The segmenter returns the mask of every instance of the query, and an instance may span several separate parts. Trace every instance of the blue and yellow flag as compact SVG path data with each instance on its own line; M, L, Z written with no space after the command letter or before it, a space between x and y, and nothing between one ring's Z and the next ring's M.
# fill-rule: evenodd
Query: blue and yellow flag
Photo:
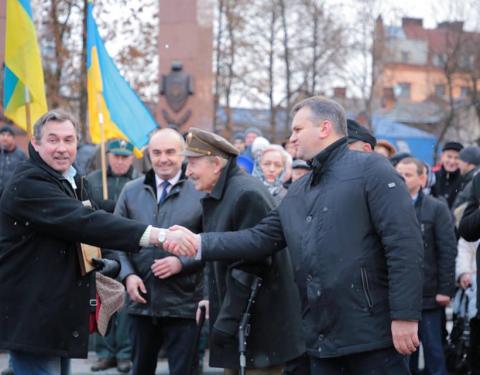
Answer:
M45 95L44 78L39 47L37 41L35 29L32 18L32 14L29 0L6 0L5 62L4 79L4 114L18 125L27 131L27 124L25 100L28 94L30 105L31 120L33 124L41 115L47 112L47 105Z
M102 142L101 136L100 119L103 119L105 139L120 137L129 140L140 151L148 141L148 134L157 127L155 120L123 77L108 54L100 36L92 13L93 7L92 0L88 1L87 29L87 60L88 82L88 104L90 132L93 144Z

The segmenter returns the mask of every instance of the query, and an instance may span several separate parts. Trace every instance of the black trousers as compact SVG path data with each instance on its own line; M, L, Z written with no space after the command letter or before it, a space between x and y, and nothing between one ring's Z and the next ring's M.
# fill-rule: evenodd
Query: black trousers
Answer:
M197 327L194 319L170 318L155 318L143 316L130 315L131 319L131 338L133 350L132 354L133 362L132 375L154 375L157 364L159 350L163 344L166 350L169 368L169 374L174 375L183 375L190 374L190 360L194 355L194 374L198 374L198 351L195 345L195 336Z
M403 375L410 374L408 364L407 357L400 354L393 348L389 348L374 351L359 353L333 358L318 358L310 357L311 375L377 375Z

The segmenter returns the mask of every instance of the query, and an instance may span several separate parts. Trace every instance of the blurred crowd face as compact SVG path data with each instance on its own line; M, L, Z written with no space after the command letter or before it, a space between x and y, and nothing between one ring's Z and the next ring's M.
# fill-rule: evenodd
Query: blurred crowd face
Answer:
M14 136L8 132L3 132L1 133L0 134L0 147L6 150L11 151L15 148L16 144Z
M292 175L291 173L292 182L294 182L302 177L306 174L310 172L310 170L302 168L295 168L293 169L292 170Z
M40 141L32 137L32 144L34 148L39 154L43 161L53 169L58 172L63 174L71 167L75 160L77 151L77 136L75 128L69 120L61 122L57 121L50 121L46 123L42 129Z
M458 159L458 164L461 175L465 175L466 174L472 170L475 169L475 165L468 163L460 159Z
M285 164L280 151L270 150L272 151L266 151L262 156L260 160L260 167L264 175L267 182L270 183L274 183L279 176L285 168Z
M459 168L459 152L458 152L454 150L447 150L442 152L441 158L441 162L445 170L446 171L452 173L452 172L456 172Z
M108 162L113 174L119 176L125 175L133 164L134 156L132 155L116 155L110 152L106 155L108 155Z
M181 141L178 135L172 132L158 132L152 136L149 143L148 150L154 172L161 180L168 180L176 176L180 170L184 157L180 154L183 150Z
M250 132L245 135L245 146L247 147L251 146L253 142L257 137L258 136L257 134L253 132Z
M209 157L206 156L202 157L187 157L188 162L186 174L191 181L193 181L196 190L206 192L211 192L216 184L221 173L222 167L218 157Z
M238 150L241 155L244 151L246 147L244 146L246 146L245 142L241 139L235 139L233 142L234 147Z
M425 185L426 181L426 177L423 171L423 167L421 175L418 172L417 165L413 163L405 163L399 162L396 167L397 172L404 178L407 188L411 196L415 196Z

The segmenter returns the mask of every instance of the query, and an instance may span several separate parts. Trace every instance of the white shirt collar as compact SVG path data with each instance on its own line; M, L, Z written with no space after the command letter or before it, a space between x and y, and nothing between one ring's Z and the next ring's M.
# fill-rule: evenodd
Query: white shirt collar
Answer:
M181 172L181 168L176 175L172 178L167 181L171 184L168 186L167 190L169 193L171 189L175 184L177 184L180 179L182 171ZM165 180L162 179L156 175L155 174L155 178L157 190L157 197L160 197L161 192L163 189L161 185Z
M77 173L76 169L72 166L70 166L68 170L64 173L63 172L63 176L69 182L74 190L78 189L74 179Z

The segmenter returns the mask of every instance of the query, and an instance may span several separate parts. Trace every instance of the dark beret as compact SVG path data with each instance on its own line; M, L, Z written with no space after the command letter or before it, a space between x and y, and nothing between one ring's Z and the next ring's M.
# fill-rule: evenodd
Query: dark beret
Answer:
M362 141L371 145L372 149L376 146L376 139L370 131L365 127L359 124L355 120L347 119L348 143L352 143L358 141Z

